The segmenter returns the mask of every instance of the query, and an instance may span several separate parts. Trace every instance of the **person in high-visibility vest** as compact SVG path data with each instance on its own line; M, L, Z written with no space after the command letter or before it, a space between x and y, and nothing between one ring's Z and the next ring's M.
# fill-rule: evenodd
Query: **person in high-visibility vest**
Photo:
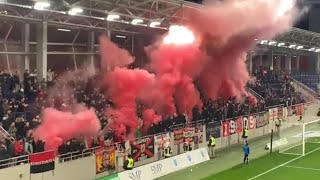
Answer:
M208 146L209 150L209 154L210 158L214 158L215 156L214 148L216 143L215 144L215 139L213 135L211 135L210 138Z
M191 142L190 138L186 138L183 146L185 152L193 150L192 149Z
M282 119L278 117L278 118L275 123L278 135L279 137L280 135L280 129L282 121Z
M243 137L242 135L243 141L243 143L244 145L247 140L249 135L249 132L247 126L245 129L244 127L243 133Z
M164 157L166 158L170 158L172 153L172 150L170 146L170 142L166 142L164 146Z
M134 161L130 154L128 154L127 160L125 162L123 166L123 169L128 170L132 170L134 166Z

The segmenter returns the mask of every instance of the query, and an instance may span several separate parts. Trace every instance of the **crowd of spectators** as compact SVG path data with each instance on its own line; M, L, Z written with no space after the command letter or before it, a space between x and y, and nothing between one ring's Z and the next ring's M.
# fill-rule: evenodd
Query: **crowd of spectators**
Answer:
M206 123L214 121L218 122L227 119L231 119L240 116L247 115L260 112L265 110L265 105L263 101L253 102L252 96L245 96L243 100L239 100L235 97L230 98L227 100L222 99L224 98L219 98L215 100L210 99L203 100L203 104L202 108L195 106L192 110L192 118L185 114L176 114L167 118L160 122L151 126L147 134L155 134L168 131L171 129L169 128L179 127L180 124L184 124L187 122L192 122L197 123L201 121Z
M44 146L45 142L39 141L35 141L32 135L32 129L35 129L41 122L41 110L46 107L53 107L59 110L70 110L75 103L82 103L89 107L94 108L103 128L105 128L110 117L105 117L104 109L108 106L113 106L112 101L106 99L102 93L94 86L95 82L99 81L99 77L95 76L85 80L81 78L81 70L77 79L67 80L58 78L53 70L49 69L47 79L43 79L40 83L36 80L37 74L36 70L32 72L25 71L21 79L17 72L12 74L5 71L0 71L0 83L1 87L0 100L0 125L8 134L7 138L2 138L0 133L0 169L1 167L1 160L5 159L44 151ZM167 117L158 123L151 125L147 132L150 135L159 133L169 131L172 126L184 124L191 121L197 123L202 120L206 122L222 120L264 111L267 106L281 104L286 101L291 100L287 105L301 102L303 100L295 93L288 79L281 77L268 72L262 71L262 73L256 74L256 83L249 86L264 97L263 101L253 102L252 97L247 96L240 100L234 97L227 99L219 98L215 100L202 97L203 103L202 107L195 106L192 111L192 118L185 114L176 114ZM106 139L112 142L122 142L124 138L120 135L116 135L112 132L103 137L87 141L72 139L66 142L58 148L58 153L64 155L70 152L80 152L89 147L97 147L103 145ZM137 114L141 120L144 107L142 104L137 106ZM281 88L276 91L271 84L280 84ZM56 93L50 93L51 90Z
M271 70L267 70L262 68L260 71L255 72L255 82L253 83L248 84L248 86L264 98L265 103L267 107L279 105L281 104L285 106L289 106L297 104L304 103L305 102L300 93L296 91L292 84L292 83L288 75L280 75L275 73Z

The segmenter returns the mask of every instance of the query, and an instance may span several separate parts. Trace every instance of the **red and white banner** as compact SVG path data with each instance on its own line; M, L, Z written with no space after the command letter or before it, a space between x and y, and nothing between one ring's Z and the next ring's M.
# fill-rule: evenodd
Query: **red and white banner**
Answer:
M294 109L296 116L299 116L304 114L304 105L302 104L300 105L296 105L295 104Z
M238 117L236 120L236 133L241 134L243 131L243 122L241 117Z
M230 135L231 135L236 133L236 122L233 120L228 120L229 122L230 131Z
M223 137L227 137L230 136L230 122L228 121L223 121L222 124L222 135Z
M243 127L246 128L250 130L255 128L256 117L254 116L244 116L243 118L242 116L243 123Z
M270 122L272 120L277 120L278 118L278 108L273 108L269 109L269 118Z

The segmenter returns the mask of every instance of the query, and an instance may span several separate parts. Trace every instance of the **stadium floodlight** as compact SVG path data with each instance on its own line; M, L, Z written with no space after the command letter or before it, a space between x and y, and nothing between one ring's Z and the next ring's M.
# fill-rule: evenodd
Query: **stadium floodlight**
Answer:
M277 43L275 41L271 41L267 44L270 45L275 45Z
M317 49L315 48L310 48L309 51L315 51Z
M320 52L320 49L316 49L315 52Z
M142 19L133 19L131 23L131 24L136 25L144 22L143 21Z
M116 35L117 38L120 38L125 39L126 37L127 36L120 35Z
M278 47L284 46L286 44L284 43L280 43L279 42Z
M151 27L155 27L161 25L161 22L157 21L153 21L148 25Z
M295 48L297 46L293 44L292 44L288 47L291 48Z
M109 21L113 21L118 19L121 17L119 15L111 14L107 16L107 20Z
M56 30L66 32L70 32L72 30L68 29L65 29L59 28Z
M70 9L68 13L70 15L74 15L78 14L83 13L83 9L81 8L76 7L71 9Z
M50 2L46 1L38 1L40 2L36 2L34 6L34 9L38 10L42 10L46 9L50 7Z
M304 47L302 46L298 46L297 49L302 49Z

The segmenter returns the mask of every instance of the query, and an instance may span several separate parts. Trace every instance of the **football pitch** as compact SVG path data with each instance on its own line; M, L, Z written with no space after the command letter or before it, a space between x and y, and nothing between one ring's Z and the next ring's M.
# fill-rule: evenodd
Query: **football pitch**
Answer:
M177 172L158 179L161 180L173 180L171 179L182 180L271 180L284 180L288 179L295 180L320 180L320 142L306 142L305 152L306 152L305 156L295 155L294 154L301 151L303 147L294 147L287 150L286 154L280 153L276 151L271 154L266 153L259 157L254 157L254 160L250 161L249 165L240 164L243 158L242 152L238 152L233 149L228 150L218 153L218 157L209 161ZM256 142L256 147L261 147L263 143ZM253 155L257 154L258 149L254 147L251 149L256 149ZM238 162L236 166L232 165ZM235 148L239 150L239 147ZM231 167L233 168L226 168Z
M249 165L243 165L245 164L238 165L230 169L203 179L204 180L234 180L232 179L241 180L274 180L295 179L299 180L303 179L308 180L315 180L320 179L320 143L306 143L306 152L305 156L292 155L286 154L281 154L277 152L272 153L271 155L267 155L261 158L253 160Z

